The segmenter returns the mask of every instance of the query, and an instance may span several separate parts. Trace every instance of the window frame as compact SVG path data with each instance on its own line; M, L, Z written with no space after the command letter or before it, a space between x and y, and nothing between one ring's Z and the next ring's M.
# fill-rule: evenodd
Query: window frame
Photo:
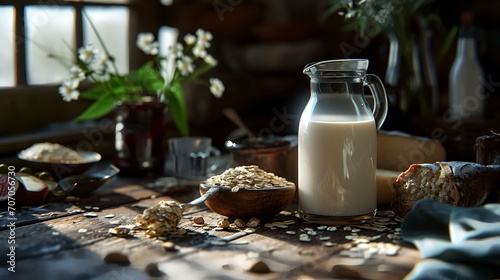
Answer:
M69 5L75 7L75 35L77 48L83 45L83 22L82 9L86 6L100 6L104 7L117 6L128 7L129 11L129 69L133 69L143 64L147 59L146 55L140 52L135 46L136 35L141 32L151 32L156 34L162 24L161 17L165 7L157 0L131 0L127 3L107 3L88 1L74 1L52 0L48 1L30 0L16 0L10 1L0 0L0 6L11 6L15 8L14 27L14 34L22 34L15 36L14 41L15 48L16 86L12 87L0 87L0 155L11 153L18 150L20 146L40 140L60 140L59 142L73 141L79 137L74 137L75 131L68 131L67 136L52 125L49 129L50 124L68 123L88 106L90 102L83 100L69 103L63 102L58 93L59 84L35 85L27 85L26 64L26 45L24 44L25 6L36 5ZM63 131L67 126L62 126ZM145 18L149 20L140 20Z

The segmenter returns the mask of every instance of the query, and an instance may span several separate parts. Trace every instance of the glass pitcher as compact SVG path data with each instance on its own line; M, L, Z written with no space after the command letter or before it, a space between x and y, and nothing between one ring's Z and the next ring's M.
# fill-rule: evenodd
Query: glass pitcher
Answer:
M311 80L311 96L301 116L298 135L298 183L299 213L304 220L321 224L338 225L358 223L375 216L377 203L376 180L377 146L377 131L382 125L387 114L387 97L381 80L373 74L366 74L369 62L365 59L346 59L344 60L332 60L307 64L303 71ZM365 99L363 89L366 84L373 95L373 112Z

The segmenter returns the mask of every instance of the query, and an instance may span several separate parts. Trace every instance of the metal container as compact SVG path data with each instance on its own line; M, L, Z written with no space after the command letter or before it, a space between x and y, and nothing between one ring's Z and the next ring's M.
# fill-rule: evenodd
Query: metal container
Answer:
M275 175L289 179L289 177L294 177L289 175L289 155L293 149L297 147L297 140L296 136L289 136L285 137L251 138L246 138L235 140L230 140L226 141L225 146L230 153L230 164L232 167L246 165L256 165L264 171L274 173Z

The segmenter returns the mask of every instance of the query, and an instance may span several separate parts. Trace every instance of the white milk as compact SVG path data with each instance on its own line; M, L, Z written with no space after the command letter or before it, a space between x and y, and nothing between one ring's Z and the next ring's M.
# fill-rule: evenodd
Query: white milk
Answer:
M377 148L375 123L373 119L352 122L339 120L340 116L316 116L311 119L300 123L299 131L298 180L299 211L309 214L327 216L353 216L371 213L376 209L376 159ZM329 121L333 119L337 121Z

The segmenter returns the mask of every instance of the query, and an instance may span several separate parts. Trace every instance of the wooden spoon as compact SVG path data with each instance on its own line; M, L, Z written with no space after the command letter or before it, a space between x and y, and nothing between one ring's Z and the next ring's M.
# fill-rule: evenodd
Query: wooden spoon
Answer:
M272 216L282 211L289 205L293 198L296 190L295 186L278 187L257 189L241 189L236 192L232 192L229 188L223 187L215 187L220 189L210 195L205 201L208 208L217 213L232 218L240 218L263 217ZM199 190L201 195L211 191L214 186L204 184L200 184Z
M223 112L226 116L227 117L242 130L247 134L250 139L254 139L257 137L256 136L248 127L242 120L239 116L237 112L232 108L225 108L223 111Z

